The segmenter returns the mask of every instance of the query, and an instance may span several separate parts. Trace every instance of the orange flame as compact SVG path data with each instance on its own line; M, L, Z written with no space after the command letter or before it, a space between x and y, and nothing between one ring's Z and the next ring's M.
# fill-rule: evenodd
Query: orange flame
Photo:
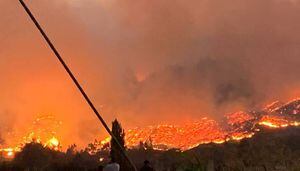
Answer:
M16 152L20 152L23 147L27 144L32 142L41 143L42 143L44 147L46 147L50 148L54 150L61 150L61 147L60 142L56 136L56 130L61 124L61 122L55 120L53 116L49 115L44 115L46 116L39 116L33 123L32 127L31 127L29 132L26 136L22 137L20 141L16 142L15 141L16 145L11 145L9 144L7 145L12 147L4 147L0 148L0 153L6 158L13 158ZM15 139L19 139L17 138L13 137L11 138Z
M256 132L260 131L259 126L276 129L292 126L300 126L300 99L295 99L285 104L278 101L273 102L265 107L262 111L253 111L247 112L241 111L225 115L225 116L222 122L207 118L203 118L197 121L181 125L170 125L166 124L162 125L150 126L143 128L134 128L126 131L125 144L130 148L138 146L141 142L150 144L155 149L160 150L164 150L172 148L176 148L182 150L187 150L202 144L213 143L220 144L229 141L239 141L246 138L250 138L254 136ZM26 143L35 142L41 143L46 147L56 150L61 150L61 144L56 134L58 128L61 124L61 122L55 120L53 116L50 115L37 118L34 122L30 132L24 137L16 147L10 147L0 148L0 152L7 158L13 158L16 152L19 152ZM104 147L110 142L110 137L108 137L101 141L97 141L97 146ZM43 121L47 121L48 124L43 124Z
M202 144L213 143L220 144L230 140L239 141L246 138L250 138L254 136L256 132L261 130L257 127L260 125L269 128L284 128L290 126L300 126L300 99L295 99L285 104L278 101L273 102L265 107L261 112L249 112L249 113L241 111L226 115L224 123L220 123L214 120L206 118L203 118L195 122L183 125L163 125L151 126L144 128L137 128L131 129L126 132L125 142L128 147L133 147L138 146L142 141L143 143L151 141L154 149L164 150L171 148L177 148L181 150L187 150ZM102 144L108 143L107 138Z

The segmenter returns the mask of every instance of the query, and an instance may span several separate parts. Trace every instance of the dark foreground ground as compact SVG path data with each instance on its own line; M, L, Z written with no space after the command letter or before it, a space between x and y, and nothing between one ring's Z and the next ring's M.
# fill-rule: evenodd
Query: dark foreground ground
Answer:
M129 154L136 164L139 169L142 165L144 160L148 159L157 171L214 171L212 170L221 171L300 171L300 128L286 128L277 130L265 129L250 139L246 139L239 142L227 142L223 144L212 144L202 145L188 151L183 152L173 149L166 151L157 151L148 146L147 151L142 144L139 148L128 150ZM71 146L65 153L54 151L36 143L32 143L26 145L22 152L16 155L15 159L11 161L1 161L0 170L78 170L95 170L100 164L105 164L105 160L100 162L99 158L108 158L108 150L102 150L93 155L89 154L88 150L76 151L75 146Z

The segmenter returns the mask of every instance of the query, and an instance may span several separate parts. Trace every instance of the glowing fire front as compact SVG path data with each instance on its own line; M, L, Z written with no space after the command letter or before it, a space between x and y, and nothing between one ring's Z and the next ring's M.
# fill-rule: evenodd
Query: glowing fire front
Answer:
M0 152L4 157L9 158L13 158L16 152L19 152L25 145L25 144L34 142L43 144L44 147L47 147L54 150L61 150L61 145L59 140L56 135L56 133L61 124L61 122L56 120L54 116L48 115L44 116L40 116L34 121L32 125L29 129L27 135L21 138L13 134L10 138L13 139L15 144L7 144L2 145L2 148L0 148ZM5 147L5 145L9 146L11 147Z
M296 99L284 104L277 101L268 105L261 111L253 111L245 112L241 111L225 115L223 121L217 121L207 118L203 118L194 122L181 125L164 125L150 126L143 128L136 128L126 131L125 141L128 148L134 148L142 143L151 145L152 148L160 150L164 150L172 148L176 148L182 150L186 150L197 146L201 144L213 143L220 144L232 140L237 141L254 136L256 132L260 131L260 127L266 127L274 129L283 128L290 126L300 126L300 99ZM62 150L61 144L57 135L59 128L62 123L59 121L55 120L53 116L41 116L33 122L33 126L29 129L28 134L19 140L15 140L19 143L15 145L9 144L0 148L0 153L7 158L13 158L16 152L20 151L26 143L36 142L41 143L46 147L56 150ZM107 147L110 141L109 137L101 141L97 141L98 148Z
M23 146L27 143L35 142L40 143L41 143L45 146L43 147L47 147L54 150L59 150L61 149L59 140L57 138L53 137L44 143L40 140L36 139L38 140L33 139L31 142L22 143L17 146L12 148L13 147L4 148L0 149L0 153L5 157L8 158L12 158L14 157L16 152L20 152Z
M256 132L260 131L259 126L271 128L282 128L290 126L300 126L300 99L296 99L284 104L278 101L272 103L268 105L261 111L257 112L258 111L244 112L240 111L232 114L225 115L223 122L218 122L212 119L204 118L192 123L181 125L163 125L151 126L144 128L136 128L126 131L126 145L129 147L133 147L138 146L141 142L145 143L150 142L153 148L162 150L172 148L177 148L181 150L186 150L197 146L201 144L214 143L220 144L230 140L238 141L246 138L250 138L255 135ZM108 139L104 140L101 144L109 143Z

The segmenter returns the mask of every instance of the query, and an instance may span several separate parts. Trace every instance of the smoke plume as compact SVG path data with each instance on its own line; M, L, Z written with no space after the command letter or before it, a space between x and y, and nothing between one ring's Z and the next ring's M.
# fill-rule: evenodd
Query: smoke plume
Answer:
M219 118L225 113L241 110L255 109L274 99L286 100L300 95L299 83L300 61L300 22L300 4L298 0L220 0L193 0L189 1L169 0L162 1L102 0L57 0L49 1L28 1L28 4L81 82L107 121L118 118L126 128L151 124L189 121L204 117ZM104 131L82 98L17 1L4 0L0 2L1 9L0 14L0 87L1 91L0 106L1 119L6 120L5 110L13 114L13 124L8 124L13 128L28 124L38 113L52 114L64 122L61 134L65 143L80 142L87 143L97 136L103 135ZM74 137L71 141L68 137Z

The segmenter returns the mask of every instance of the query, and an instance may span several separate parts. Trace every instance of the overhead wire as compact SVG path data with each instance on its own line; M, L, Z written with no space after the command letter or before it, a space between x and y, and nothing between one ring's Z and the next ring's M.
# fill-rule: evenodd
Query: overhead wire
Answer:
M132 166L135 171L137 171L137 169L133 162L128 155L116 137L112 132L101 115L100 114L91 100L82 87L77 79L74 75L71 70L65 62L64 60L56 48L43 29L31 11L23 0L19 0L20 3L26 12L45 40L51 49L70 77L84 98L92 110L106 130L118 146L121 152L127 160Z

